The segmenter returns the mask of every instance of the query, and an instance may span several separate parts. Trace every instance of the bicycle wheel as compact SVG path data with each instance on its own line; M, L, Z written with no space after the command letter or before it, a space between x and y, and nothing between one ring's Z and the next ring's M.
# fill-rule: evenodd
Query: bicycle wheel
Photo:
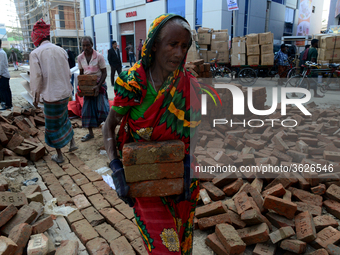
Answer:
M307 78L305 78L301 75L295 75L288 80L286 84L286 87L290 87L289 86L296 88L303 88L309 90L310 90L310 84ZM290 99L294 99L301 98L305 96L305 93L301 92L288 92L290 93L286 93L286 97Z
M325 85L323 86L325 90L326 91L322 93L324 93L328 90L339 90L340 88L340 80L338 76L333 74L330 74L326 81ZM321 87L320 90L321 92Z
M292 77L293 76L295 76L297 72L297 68L295 67L291 69L290 69L287 75L287 77L288 79Z
M245 86L251 86L255 83L257 79L257 75L254 69L250 68L244 68L238 73L238 77L241 84Z
M232 78L232 73L230 69L226 67L220 67L220 68L216 70L213 74L213 76L215 80L215 82L220 83L229 83L231 82L233 77Z

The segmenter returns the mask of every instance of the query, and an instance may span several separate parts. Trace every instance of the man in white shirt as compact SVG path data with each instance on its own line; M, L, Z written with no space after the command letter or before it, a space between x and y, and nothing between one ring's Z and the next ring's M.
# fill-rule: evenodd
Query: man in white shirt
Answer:
M0 104L1 102L0 110L4 110L9 109L12 107L12 95L9 84L10 76L8 69L8 61L6 52L1 48L2 42L0 38Z
M45 142L51 147L56 148L57 154L52 156L52 160L58 163L62 163L64 161L61 149L70 142L70 147L69 151L73 151L77 149L73 136L74 134L71 123L68 117L68 104L69 98L72 94L72 86L70 80L71 75L68 62L68 56L66 51L50 42L50 25L45 23L41 18L34 26L31 36L34 46L39 47L30 53L30 83L32 92L34 96L34 105L37 107L41 95L44 103L45 127Z

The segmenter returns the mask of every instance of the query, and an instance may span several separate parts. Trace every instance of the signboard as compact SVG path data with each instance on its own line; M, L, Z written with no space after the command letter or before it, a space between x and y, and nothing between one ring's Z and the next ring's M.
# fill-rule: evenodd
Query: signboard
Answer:
M126 15L127 19L129 17L132 17L137 16L137 12L135 11L131 12L127 12Z
M299 12L297 30L297 36L304 36L309 35L310 27L310 19L312 12L312 0L301 0L300 3L299 8ZM306 43L303 41L298 41L297 40L296 45L302 46Z
M332 25L334 26L330 26L330 30L335 34L339 34L340 32L340 26L338 25Z
M230 11L239 10L237 2L237 0L227 0L228 7L228 11Z

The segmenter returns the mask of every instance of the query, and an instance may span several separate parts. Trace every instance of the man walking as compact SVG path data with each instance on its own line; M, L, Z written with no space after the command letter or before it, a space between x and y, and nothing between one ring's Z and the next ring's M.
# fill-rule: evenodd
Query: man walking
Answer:
M15 49L11 49L10 60L13 64L15 72L17 70L18 70L17 62L18 60L17 55L14 50Z
M2 44L1 38L0 40L0 104L1 102L0 110L4 110L9 109L12 107L12 96L9 84L10 76L8 69L8 61L6 52L1 48Z
M117 47L117 42L115 41L112 42L112 47L108 52L108 59L111 69L111 85L114 86L115 79L114 79L116 70L118 75L121 73L122 69L122 64L120 56L120 52L118 48Z
M135 64L136 63L134 49L131 42L130 42L126 48L125 49L128 53L129 57L130 67L132 67L132 61Z
M287 73L289 64L287 50L287 48L285 44L282 44L280 49L275 56L274 61L274 63L278 64L278 73L280 77L280 78L278 81L278 85L282 86L283 84L284 79L287 77Z
M73 151L77 149L73 136L74 134L71 123L68 117L68 104L69 98L72 94L72 87L70 83L70 71L68 61L68 57L66 51L50 42L50 25L45 23L42 18L34 25L31 37L34 44L38 48L31 52L30 57L30 79L31 89L34 96L34 106L38 107L38 103L41 95L44 103L45 125L45 142L51 147L56 148L57 154L52 156L52 160L61 164L64 160L61 149L70 142L70 146L69 151Z

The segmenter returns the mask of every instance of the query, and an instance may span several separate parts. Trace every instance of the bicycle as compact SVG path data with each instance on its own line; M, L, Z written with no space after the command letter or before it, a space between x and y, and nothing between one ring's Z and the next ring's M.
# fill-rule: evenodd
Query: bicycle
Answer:
M282 74L288 79L296 75L297 68L295 67L296 59L292 59L290 56L285 62L286 64L288 61L288 65L289 63L287 70L281 73L279 73L278 69L278 65L276 64L268 71L268 75L269 77L278 79L280 78Z
M310 91L311 83L312 81L316 86L316 93L318 89L324 95L334 80L332 75L336 74L335 83L339 84L338 76L340 73L337 69L340 65L340 64L330 64L331 69L312 69L317 68L322 65L308 61L301 67L304 69L302 73L294 76L289 79L288 80L285 85L286 87L289 86L300 88L304 88ZM319 83L317 75L320 73L327 73L326 83ZM287 96L289 98L302 98L306 95L303 93L288 93Z
M233 78L233 73L228 67L218 64L218 59L216 58L214 58L209 61L210 65L210 69L212 73L212 77L216 79L217 82L225 82L230 83Z

